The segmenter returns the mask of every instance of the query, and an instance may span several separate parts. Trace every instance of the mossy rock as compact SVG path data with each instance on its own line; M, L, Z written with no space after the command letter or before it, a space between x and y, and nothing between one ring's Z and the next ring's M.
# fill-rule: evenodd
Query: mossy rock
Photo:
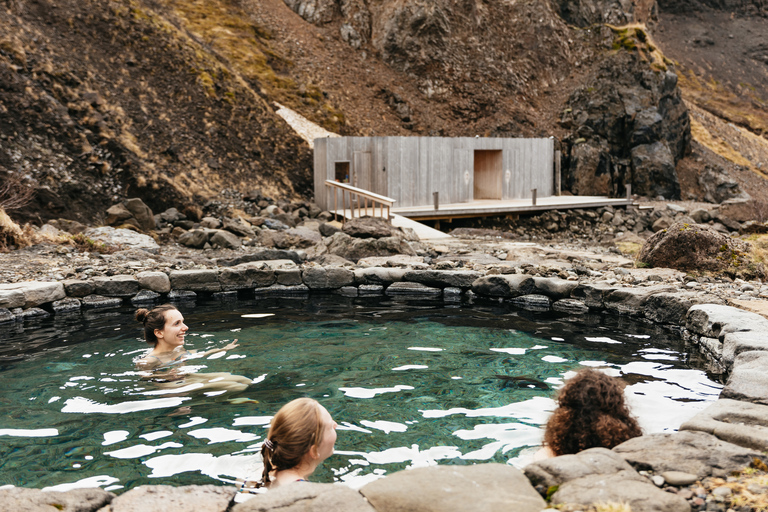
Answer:
M749 278L766 276L765 268L761 263L754 261L751 255L751 247L748 242L722 234L705 225L677 222L667 229L658 232L649 238L642 247L637 257L637 262L642 265L671 268L686 271L703 271L722 272L729 275Z

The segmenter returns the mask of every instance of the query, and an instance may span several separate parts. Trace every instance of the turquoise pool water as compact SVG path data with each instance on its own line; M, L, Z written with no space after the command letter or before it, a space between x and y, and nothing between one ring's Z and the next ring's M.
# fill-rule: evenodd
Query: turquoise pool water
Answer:
M187 348L208 349L239 338L239 348L188 362L187 372L231 372L254 380L246 391L234 393L208 389L185 391L160 389L143 379L132 362L148 349L129 309L64 317L16 326L0 326L0 485L63 489L97 485L119 493L138 485L226 483L260 475L259 449L271 417L282 404L301 395L321 400L339 424L336 452L314 475L315 482L341 481L355 487L394 471L422 465L497 462L522 465L541 440L543 423L555 405L551 398L567 373L591 365L627 380L627 397L646 432L672 431L716 398L721 388L702 371L692 368L681 341L666 331L617 317L536 315L501 305L446 306L441 303L412 303L327 297L309 300L258 300L178 305L190 327ZM263 318L243 318L256 313L274 314Z

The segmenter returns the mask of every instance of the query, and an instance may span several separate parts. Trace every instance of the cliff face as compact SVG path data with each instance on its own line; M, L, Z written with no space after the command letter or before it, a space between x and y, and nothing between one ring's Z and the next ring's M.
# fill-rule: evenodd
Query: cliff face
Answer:
M274 112L278 101L328 129L346 135L553 136L560 140L567 186L574 193L622 193L626 182L638 193L671 197L699 194L676 178L682 161L692 174L705 165L687 161L691 136L687 110L680 98L698 101L689 84L706 83L706 58L691 64L674 54L690 55L688 39L674 38L696 19L732 13L721 9L733 3L734 19L759 32L766 4L761 0L702 0L689 5L671 0L545 0L529 2L490 0L63 0L0 0L0 176L18 176L38 189L33 204L12 214L20 221L67 217L94 222L110 203L129 196L139 196L155 210L205 204L209 199L256 190L275 198L311 197L311 151ZM742 96L752 102L751 110L733 109L729 120L759 133L766 120L759 112L765 75L759 38L753 37L749 53L756 78L742 79ZM639 32L623 25L644 22ZM710 111L726 106L726 95Z

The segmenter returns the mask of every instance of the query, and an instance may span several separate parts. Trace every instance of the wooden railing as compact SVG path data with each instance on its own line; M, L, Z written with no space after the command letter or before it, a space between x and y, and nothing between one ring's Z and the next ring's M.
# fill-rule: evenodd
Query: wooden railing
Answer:
M335 213L342 216L342 223L344 222L349 210L349 218L359 217L366 215L377 216L389 221L391 217L391 208L396 201L395 199L379 195L366 190L355 187L348 184L338 182L331 180L326 180L326 186L333 190L333 208ZM341 196L341 210L339 207L339 203L338 199L339 191ZM378 203L380 213L376 215L376 209Z

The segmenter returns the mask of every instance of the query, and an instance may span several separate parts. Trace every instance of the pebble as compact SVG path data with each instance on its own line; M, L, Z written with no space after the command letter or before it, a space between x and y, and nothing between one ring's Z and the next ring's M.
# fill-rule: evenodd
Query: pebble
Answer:
M720 486L712 490L711 494L716 497L724 498L729 496L732 495L732 490L730 487L724 486Z
M665 482L665 478L663 476L659 475L655 475L651 477L652 482L658 487L662 487L663 486Z
M693 484L697 481L697 476L689 473L677 471L669 471L661 473L661 475L669 485L678 486L685 486Z

